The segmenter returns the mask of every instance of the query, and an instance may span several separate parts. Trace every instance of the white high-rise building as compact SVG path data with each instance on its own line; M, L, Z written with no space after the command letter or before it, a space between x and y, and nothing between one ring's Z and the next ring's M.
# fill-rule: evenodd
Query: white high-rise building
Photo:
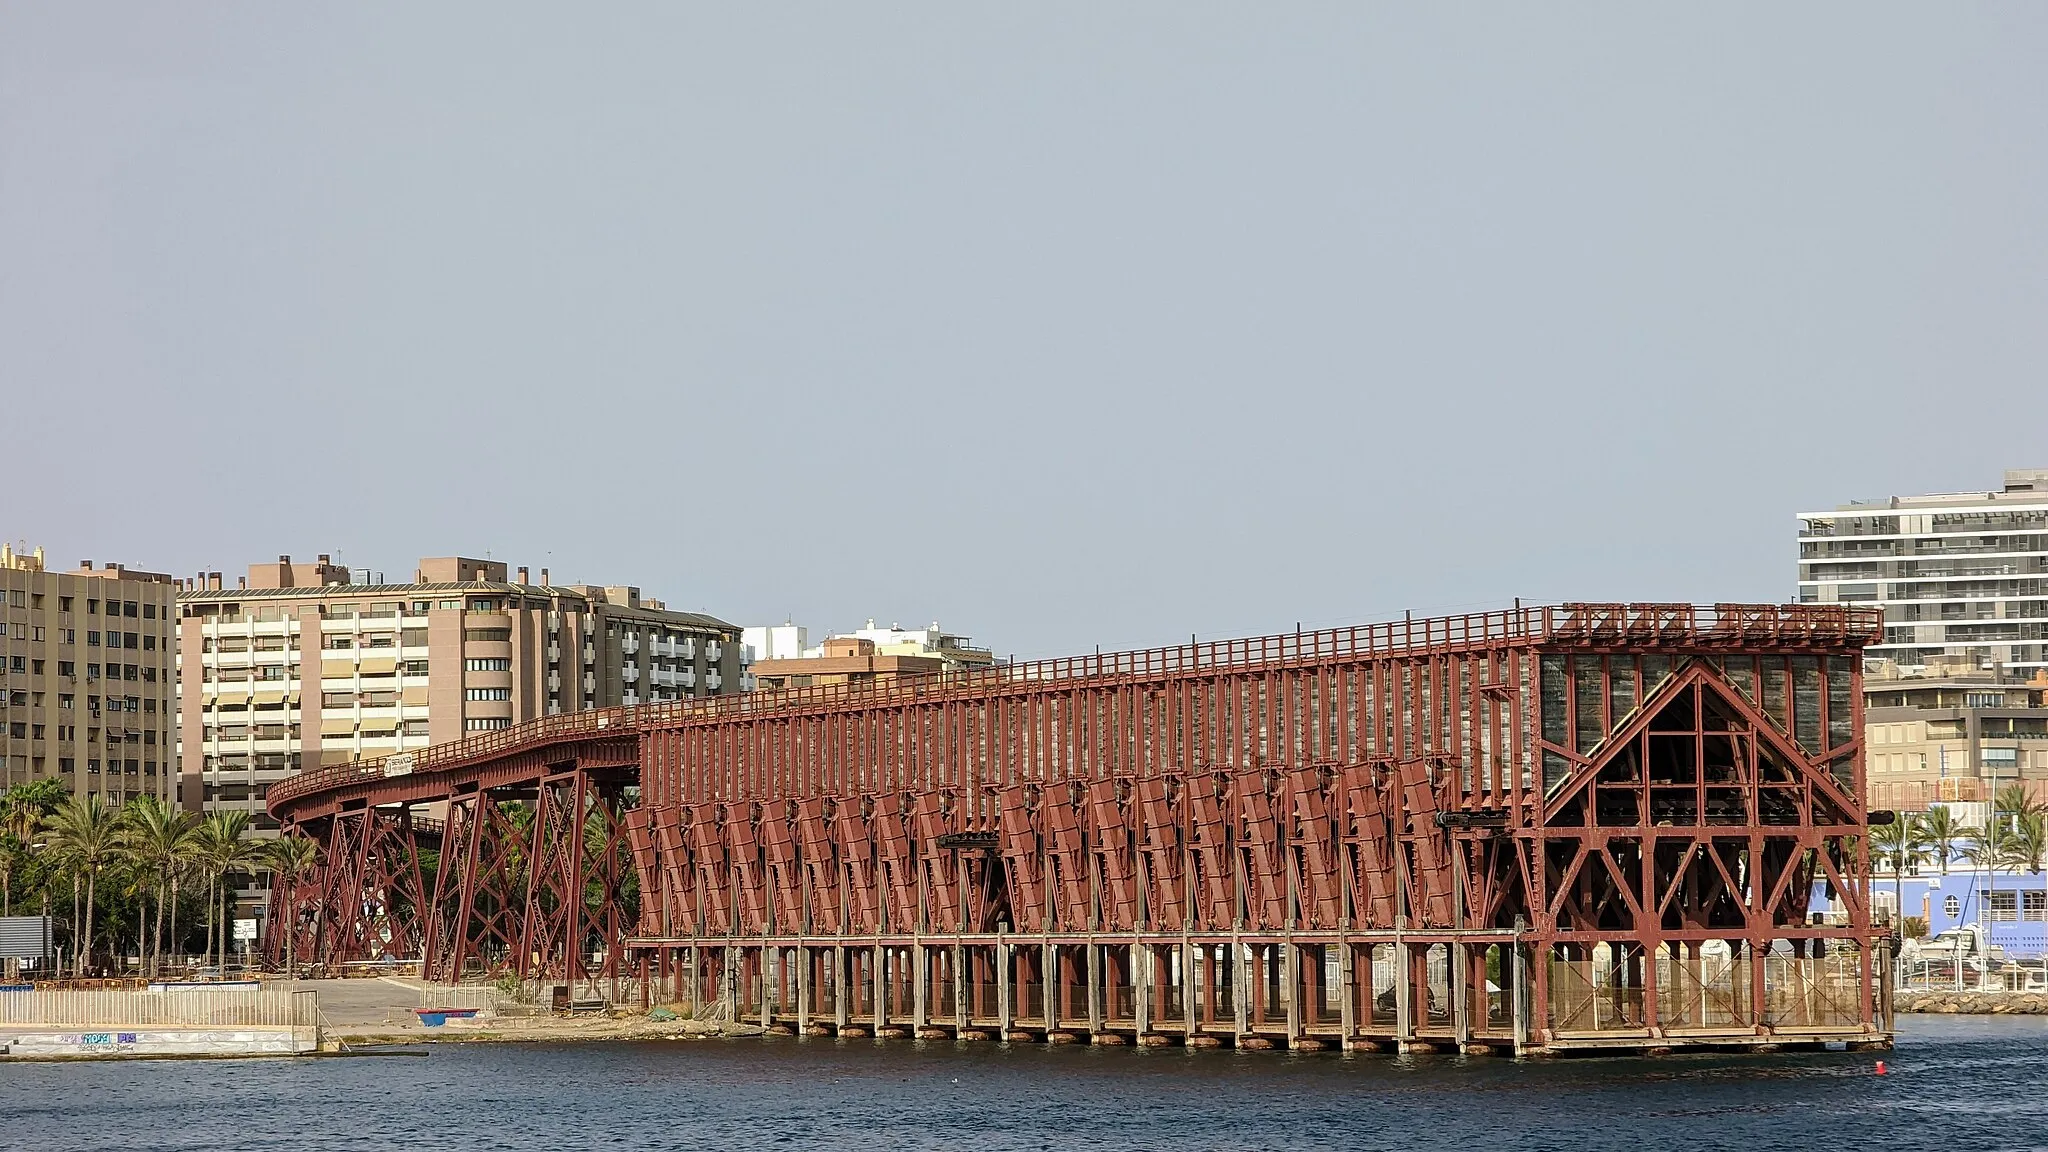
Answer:
M1892 497L1883 501L1849 503L1832 511L1800 513L1799 600L1804 603L1853 603L1882 607L1885 619L1884 637L1865 654L1915 668L1939 659L1971 661L1981 668L2009 669L2024 677L2048 665L2048 469L2007 470L2002 490Z

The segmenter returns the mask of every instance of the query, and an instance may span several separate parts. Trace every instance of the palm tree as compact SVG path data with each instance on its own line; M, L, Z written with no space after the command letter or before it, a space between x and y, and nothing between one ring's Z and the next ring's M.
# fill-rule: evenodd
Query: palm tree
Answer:
M1999 789L1994 795L1983 829L1973 840L1973 846L1965 848L1965 855L1986 871L1986 892L1984 913L1987 929L1993 918L1996 874L2001 867L2017 869L2017 864L2012 851L2012 838L2019 821L2028 816L2041 814L2043 806L2031 799L2024 785L2017 782ZM2019 919L2020 894L2015 891L2015 922Z
M2006 838L2007 859L2018 869L2043 872L2044 889L2043 915L2044 926L2048 926L2048 813L2038 810L2021 813L2016 819L2014 827ZM2024 919L2024 897L2019 897L2020 918Z
M286 975L289 980L296 975L296 942L298 931L297 885L302 878L314 868L319 846L311 839L302 835L288 834L268 844L269 862L276 875L273 881L273 892L285 892L288 903L282 923L273 918L272 931L283 930L286 934Z
M119 817L98 795L88 793L72 797L43 819L43 827L48 849L71 872L75 886L82 879L85 893L84 914L76 953L81 972L91 956L96 889L100 874L119 857Z
M198 831L196 856L208 883L210 933L209 955L213 955L217 945L219 962L224 965L227 948L225 916L225 881L231 874L248 870L261 859L262 847L246 839L251 820L248 813L239 811L216 811L207 816Z
M1871 829L1870 845L1875 855L1892 870L1895 882L1895 901L1899 918L1903 923L1903 875L1906 870L1925 862L1928 856L1928 845L1917 822L1910 817L1901 815L1888 824Z
M197 848L197 817L164 804L154 796L144 796L131 801L123 813L122 847L153 884L156 903L156 915L151 948L144 950L151 975L156 971L162 948L166 902L175 900L176 876L190 861Z
M11 915L11 887L17 865L28 850L41 821L61 803L66 795L62 781L55 778L46 778L15 786L0 794L0 916Z
M1956 818L1952 810L1944 806L1937 806L1920 815L1917 819L1923 842L1934 851L1935 859L1942 876L1946 876L1949 863L1954 858L1958 844L1966 838L1967 830Z

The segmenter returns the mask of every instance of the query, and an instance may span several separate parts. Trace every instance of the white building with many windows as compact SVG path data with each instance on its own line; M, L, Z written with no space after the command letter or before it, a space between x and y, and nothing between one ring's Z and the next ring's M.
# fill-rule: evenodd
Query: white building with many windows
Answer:
M1884 637L1866 653L1912 669L1940 660L2013 671L2023 679L2048 665L2048 469L2007 470L2003 487L1996 491L1901 496L1799 514L1799 600L1804 603L1851 603L1882 607L1885 619Z

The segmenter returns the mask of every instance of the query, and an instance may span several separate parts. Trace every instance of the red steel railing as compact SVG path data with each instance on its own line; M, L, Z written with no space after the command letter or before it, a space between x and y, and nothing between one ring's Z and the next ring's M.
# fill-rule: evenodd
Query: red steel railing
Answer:
M274 812L280 804L367 780L442 770L544 746L694 720L722 719L819 707L917 700L1110 677L1155 678L1258 666L1284 667L1424 651L1454 651L1511 644L1613 644L1869 643L1881 633L1881 610L1841 605L1631 604L1566 603L1129 651L1049 659L861 683L759 691L694 700L610 708L546 717L423 749L301 774L273 784L265 795Z

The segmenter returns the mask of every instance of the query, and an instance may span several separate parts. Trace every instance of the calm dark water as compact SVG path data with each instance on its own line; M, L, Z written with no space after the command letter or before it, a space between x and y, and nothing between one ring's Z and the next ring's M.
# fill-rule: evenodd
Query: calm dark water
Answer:
M1868 1055L1527 1062L1483 1059L1271 1054L785 1040L711 1041L572 1046L439 1046L426 1058L0 1065L0 1147L32 1149L509 1149L799 1147L1030 1149L1157 1148L1303 1149L1440 1148L1594 1149L2004 1149L2048 1147L2048 1019L1911 1018L1882 1078Z

